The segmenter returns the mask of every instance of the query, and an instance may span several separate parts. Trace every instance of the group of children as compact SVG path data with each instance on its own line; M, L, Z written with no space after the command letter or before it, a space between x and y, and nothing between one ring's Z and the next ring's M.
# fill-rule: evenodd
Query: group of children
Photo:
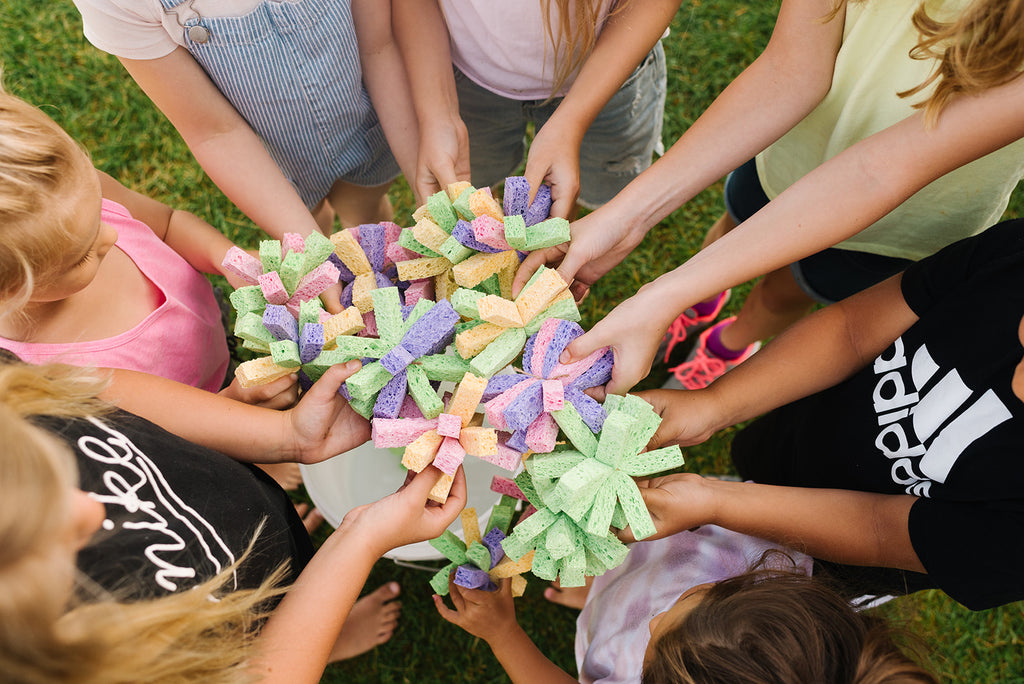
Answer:
M114 55L174 126L223 193L273 238L390 219L387 188L401 170L420 200L457 179L492 186L524 162L531 187L551 186L553 214L574 218L578 205L595 211L573 223L570 243L528 255L515 281L520 287L541 263L555 264L578 297L638 245L649 228L726 173L727 213L709 231L705 249L619 306L565 351L563 363L610 345L617 356L608 392L625 392L648 372L666 330L671 347L715 321L732 286L763 274L738 316L707 328L674 374L684 388L644 394L665 419L650 446L698 444L719 429L765 414L737 436L732 454L745 483L681 473L640 483L660 538L636 544L627 564L596 581L583 603L576 649L584 681L715 681L934 681L893 646L884 629L846 599L936 586L976 610L1023 599L1021 552L1012 543L1024 525L1024 471L1012 460L1024 411L1023 227L1018 221L994 227L1023 171L1024 1L783 0L770 43L658 162L667 70L660 42L679 0L392 0L76 0L89 42ZM231 241L199 218L133 192L93 166L86 152L39 109L0 93L0 346L19 358L0 369L0 427L12 449L1 459L0 574L5 582L0 671L15 681L177 680L234 681L240 676L314 682L328 661L355 655L389 638L397 619L397 588L388 584L356 602L373 561L392 547L440 535L466 501L461 475L443 507L426 500L438 472L429 467L393 496L351 512L316 553L289 499L264 471L250 467L317 462L363 443L370 430L336 392L359 362L333 368L299 400L295 375L248 391L226 381L229 357L216 296L202 273L217 273ZM573 679L546 660L517 625L507 582L494 593L452 587L453 610L437 600L440 615L487 641L513 681ZM948 321L966 312L978 323L951 338ZM743 572L767 547L787 546L751 573ZM839 302L798 323L814 301ZM115 369L97 375L52 364ZM702 553L732 560L701 568ZM528 124L537 129L527 155L522 141ZM829 575L830 589L807 576Z

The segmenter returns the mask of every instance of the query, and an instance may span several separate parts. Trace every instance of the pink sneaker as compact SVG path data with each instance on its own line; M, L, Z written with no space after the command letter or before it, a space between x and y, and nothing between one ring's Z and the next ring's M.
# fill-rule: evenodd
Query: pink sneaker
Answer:
M689 308L673 321L667 331L659 349L659 353L663 352L663 362L668 363L673 349L687 338L688 332L700 332L718 317L731 294L731 290L727 289L717 296L714 309L707 314L699 315L693 308Z
M707 339L715 329L735 321L736 317L731 317L702 332L696 345L687 360L678 366L669 369L673 376L664 387L669 388L675 386L673 380L686 389L701 389L706 387L729 370L743 362L756 352L761 346L760 342L756 342L746 348L741 356L732 360L723 360L707 350Z

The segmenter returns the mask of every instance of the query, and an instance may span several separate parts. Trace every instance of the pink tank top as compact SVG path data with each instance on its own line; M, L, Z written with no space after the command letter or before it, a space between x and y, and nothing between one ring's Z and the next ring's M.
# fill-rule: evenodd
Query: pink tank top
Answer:
M209 281L151 231L148 226L133 218L124 207L105 198L102 203L101 220L115 229L119 235L116 244L162 294L163 302L134 328L111 338L91 341L49 344L19 342L0 338L0 345L30 363L64 363L73 365L118 368L146 372L214 392L221 388L230 361L218 305Z

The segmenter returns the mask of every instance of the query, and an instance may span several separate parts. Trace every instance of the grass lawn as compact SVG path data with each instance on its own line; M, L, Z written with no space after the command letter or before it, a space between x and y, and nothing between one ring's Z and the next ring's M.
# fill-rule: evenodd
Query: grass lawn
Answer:
M200 215L241 245L255 246L262 234L228 202L204 174L169 123L155 110L113 58L94 49L82 37L80 20L71 1L4 0L0 6L0 57L6 89L41 107L90 150L96 165L135 189ZM668 59L669 84L664 140L674 141L738 72L757 55L769 37L778 3L684 0L665 45ZM403 618L399 631L389 643L364 656L329 668L324 682L505 682L504 674L483 643L440 620L431 604L427 574L381 561L374 570L370 586L396 578L404 587ZM880 610L922 635L933 650L932 664L945 680L961 682L1024 682L1024 617L1021 603L972 614L938 592L925 592L895 601ZM591 325L644 283L684 261L696 251L705 230L722 210L720 183L707 190L652 230L640 247L595 287L583 307L584 325ZM575 616L571 611L547 604L540 594L544 582L533 580L526 597L517 604L521 622L532 637L555 662L574 673L572 642ZM728 472L728 432L687 451L688 469L707 473ZM412 198L402 182L393 191L397 223L411 225ZM1024 216L1021 193L1018 189L1008 215ZM730 306L737 307L745 290L739 289ZM650 387L664 378L651 378Z

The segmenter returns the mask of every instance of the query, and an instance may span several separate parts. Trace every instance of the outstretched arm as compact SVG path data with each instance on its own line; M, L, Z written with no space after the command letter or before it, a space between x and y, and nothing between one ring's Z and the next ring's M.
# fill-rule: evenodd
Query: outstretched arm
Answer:
M714 524L735 531L770 540L805 552L819 559L845 564L895 568L919 572L925 570L912 545L909 532L909 512L918 497L843 490L777 486L707 479L695 474L678 474L640 482L640 490L657 529L655 539L705 524ZM633 539L627 529L621 535L626 542Z
M700 443L714 432L839 383L877 357L918 319L902 297L899 275L799 321L755 355L702 391L659 391L640 393L665 417L649 447ZM640 484L660 537L704 524L714 524L800 549L818 558L843 563L924 571L909 539L908 516L916 497L912 496L724 482L687 474L656 478ZM823 447L822 459L831 456Z
M318 229L316 221L249 125L220 92L185 48L179 46L167 56L149 60L118 58L135 81L178 131L203 169L232 202L272 237L280 239L285 232L296 232L305 236Z
M869 364L916 321L917 317L904 300L900 286L902 275L896 275L871 288L825 308L801 320L779 335L756 354L702 390L657 390L638 393L662 414L663 420L651 444L651 448L672 444L690 445L702 442L715 432L766 413L771 410L836 385Z
M551 186L553 202L551 215L567 217L572 210L579 191L579 153L584 134L600 112L653 47L663 33L680 4L679 0L649 0L630 3L607 21L590 54L581 67L575 80L554 113L539 131L530 146L525 172L533 193L545 181Z
M407 180L414 182L418 147L417 123L413 105L408 76L392 31L391 10L390 2L378 0L353 0L351 8L363 73L363 80L382 126L393 154Z
M877 221L931 181L1024 136L1024 120L1018 114L1024 106L1024 77L1011 82L977 95L959 95L950 102L933 128L926 128L920 112L861 141L812 171L735 229L702 250L682 266L649 283L567 348L569 361L576 360L605 345L612 345L617 357L609 392L625 391L648 373L660 337L680 311L725 289L781 267L842 241ZM835 187L844 189L837 197Z
M362 366L357 360L330 368L304 395L294 408L284 411L258 407L160 377L127 370L112 370L112 382L99 397L125 410L140 416L185 439L218 451L240 461L258 463L296 462L303 463L319 462L366 442L370 436L369 423L354 412L337 391L341 384Z
M531 684L538 682L553 684L561 682L572 683L578 681L549 660L532 641L516 620L510 579L502 579L498 590L493 592L461 588L450 581L449 588L454 610L447 607L440 596L434 595L435 606L443 619L486 641L508 676L515 684Z
M409 76L420 135L416 175L413 184L417 196L424 199L458 180L468 180L470 175L468 131L459 114L459 107L450 54L448 30L437 0L392 0L394 30Z
M607 204L572 225L572 240L568 244L530 254L517 274L514 289L517 293L541 263L559 263L559 272L568 283L578 280L581 287L588 287L623 259L639 244L649 229L695 195L773 143L813 110L830 89L836 55L841 43L844 12L825 24L820 20L832 10L831 0L784 0L771 39L762 54L729 85L662 158L645 171Z
M343 625L375 561L385 552L398 546L439 536L462 510L467 499L464 472L459 468L446 503L438 507L426 498L442 473L430 465L397 492L375 503L354 509L347 514L339 527L320 548L267 622L258 639L259 654L251 669L266 682L318 682Z

